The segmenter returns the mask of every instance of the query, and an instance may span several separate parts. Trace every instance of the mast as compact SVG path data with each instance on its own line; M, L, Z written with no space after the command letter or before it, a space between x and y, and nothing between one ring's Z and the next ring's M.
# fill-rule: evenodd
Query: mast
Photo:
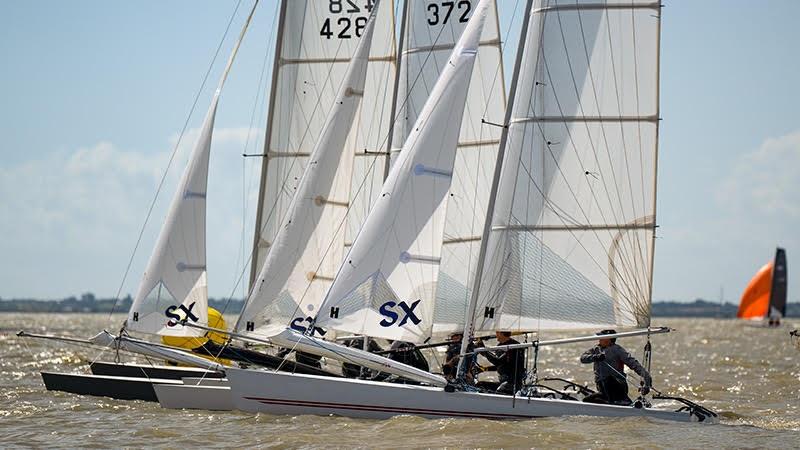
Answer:
M656 54L656 84L655 105L656 117L660 119L660 55L661 23L661 17L663 5L659 4L657 17ZM653 196L653 216L652 221L654 225L657 224L657 191L658 157L659 128L660 120L655 123L655 142L654 165ZM656 239L656 233L654 229L652 237L649 266L650 264L649 283L648 287L649 289L648 295L650 302L650 314L652 314L653 266L654 268L654 258Z
M495 204L503 163L510 121L513 110L513 104L515 99L520 69L520 65L525 48L533 0L527 0L526 7L515 62L507 105L503 131L502 131L492 183L484 226L482 233L480 249L473 281L473 286L467 311L460 352L462 358L458 366L457 380L465 376L466 360L462 357L467 353L467 348L474 335L474 317L478 299L479 291L492 223Z
M393 141L394 130L396 118L397 100L399 90L400 74L399 72L402 66L402 60L404 55L403 50L405 39L409 6L411 0L405 0L403 6L403 10L401 18L401 24L399 42L396 50L397 54L395 65L395 75L390 113L390 120L384 165L383 182L388 175L391 164L391 152ZM365 341L365 349L366 347L366 339Z
M283 42L283 37L286 15L287 0L281 0L279 16L279 21L275 45L269 106L264 144L257 208L254 232L253 248L252 252L248 292L252 290L254 282L258 272L258 256L261 243L261 235L263 224L263 206L265 194L269 160L267 156L271 140L272 132L273 115L275 110L275 103L276 97L275 92L277 87L280 61L279 55Z

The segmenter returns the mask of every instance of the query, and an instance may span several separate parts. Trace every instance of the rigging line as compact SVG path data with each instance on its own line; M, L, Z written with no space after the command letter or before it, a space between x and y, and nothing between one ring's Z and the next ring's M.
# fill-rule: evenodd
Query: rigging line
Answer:
M596 260L593 256L588 250L580 241L573 230L568 228L567 230L579 244L583 249L587 256L591 257L590 258L605 276L610 279L609 275ZM536 189L543 197L545 196L544 192L535 180L531 173L527 169L527 167L523 164L519 164L519 167L523 168L526 172L532 184ZM602 246L602 241L597 233L597 230L591 230L595 235L597 237L598 241ZM560 217L565 226L569 225ZM611 267L616 270L615 266ZM579 209L583 209L578 205ZM627 300L629 301L631 300L626 298Z
M635 10L631 9L631 41L633 48L635 99L637 116L641 117L640 85L639 78L638 50L637 48ZM637 120L637 133L639 153L641 193L642 201L642 207L643 213L647 208L647 204L645 191L644 172L645 174L642 138L642 123ZM646 256L649 262L651 249L646 248ZM652 267L649 267L649 272L652 273ZM659 127L656 121L656 129ZM648 285L650 283L648 276Z
M273 216L280 200L280 196L278 194L266 218L261 225L261 229L258 234L258 239L261 239L263 233ZM284 177L281 189L285 192L287 192L287 182L293 168L299 158L292 158L292 161ZM328 85L333 71L334 64L330 64L325 79L323 83L323 87ZM318 95L312 111L312 116L315 114L320 104L321 104L322 96ZM306 126L303 134L300 140L302 144L309 132L310 128L308 119L306 121ZM242 311L243 313L246 309L249 298L255 288L256 283L254 283L250 288L250 293L245 300ZM333 59L337 59L344 42L340 39ZM258 246L256 245L250 255L251 262ZM280 218L281 222L278 227L278 231L284 226L283 221L286 218ZM301 51L308 51L306 47L301 44ZM316 80L312 80L315 88L316 86ZM270 143L265 143L268 150ZM305 115L300 106L301 114ZM274 91L271 95L275 95ZM272 116L269 120L273 120ZM265 185L263 189L267 189ZM290 199L293 195L289 195ZM291 200L288 204L291 205ZM278 114L280 118L282 115ZM237 319L237 326L239 321Z
M520 0L516 0L511 19L505 34L505 39L501 40L497 46L499 55L500 63L494 73L488 92L493 92L499 76L504 70L502 62L503 58L503 54L504 42L508 42L513 22L517 16ZM476 164L475 183L473 191L473 200L472 211L486 211L485 205L478 205L479 199L478 193L479 185L477 180L481 179L481 172L485 176L489 175L485 170L484 164L482 164L479 156ZM468 261L459 261L467 266L467 286L471 286L470 280L474 261L474 246L468 243ZM484 91L484 109L482 115L485 118L491 103L491 98L487 98L487 92ZM473 213L470 229L474 234L477 219L479 215ZM499 16L497 13L497 4L495 1L495 7L494 12L499 35ZM462 216L464 212L459 201L454 202ZM501 89L505 97L504 76L500 76L500 81L503 85ZM483 128L481 125L479 134L480 138L479 141L483 141ZM465 290L465 295L469 296L470 287ZM448 199L448 209L449 206L453 199ZM457 149L457 156L463 154ZM480 57L480 51L478 57Z
M572 81L572 85L578 100L578 107L582 116L586 115L584 111L583 102L580 101L581 94L572 65L569 49L566 40L560 11L556 10L557 17L560 35L566 57L566 62ZM602 179L604 189L609 199L611 199L611 194L609 191L597 154L596 148L594 142L591 138L592 134L589 128L588 123L584 123L591 148L594 155L598 170ZM614 187L616 188L617 198L622 210L621 199L621 195L613 167L613 163L610 156L608 141L606 137L604 124L601 121L600 125L606 147L606 152L610 165ZM594 79L591 67L591 61L588 55L588 45L583 34L583 28L581 28L583 38L584 54L586 55L588 75L590 79L594 94L595 103L599 108L599 103L597 92L594 88ZM553 86L553 94L559 109L560 115L564 118L564 114ZM588 185L598 206L598 211L602 215L602 210L593 189ZM545 58L545 65L551 85L554 81L550 75L549 69ZM611 212L616 223L622 223L612 208ZM574 148L574 141L568 125L565 123L566 128ZM583 167L587 167L581 160L578 155L577 148L575 148L575 153L578 158L579 164ZM539 128L543 130L542 125L538 124ZM580 11L578 17L580 23Z
M399 107L393 120L396 121L403 114L404 108L408 101L411 97L411 93L419 80L422 76L424 67L431 55L435 52L431 49L426 52L425 57L420 67L422 68L416 74ZM336 228L335 233L338 233L346 222L346 218L349 216L354 200L351 198L350 204L347 206L344 217ZM312 283L309 282L306 287L295 310L295 314L305 298ZM325 251L317 267L318 271L331 248L332 242ZM357 198L366 182L366 176L361 182L353 198ZM388 141L389 136L387 132L378 148L383 148ZM378 158L374 158L367 170L371 172ZM443 27L437 35L436 39L433 44L437 44L443 30ZM323 301L318 311L322 311L328 294ZM353 243L357 240L361 230L360 228L358 234L354 237ZM337 276L343 265L342 263L337 271ZM347 260L349 254L349 250L348 253L343 260Z
M584 53L586 60L588 74L591 88L595 102L599 109L600 104L591 63L591 59L589 55L589 46L586 40L586 36L581 13L578 10L577 17L582 39ZM608 160L613 182L617 195L617 201L619 204L621 212L625 209L622 203L622 196L619 189L619 183L610 153L610 148L606 131L606 127L604 123L600 121L600 130L605 146L605 152ZM569 55L568 47L564 36L564 32L561 20L561 15L560 11L555 11L558 18L560 32L566 54ZM579 99L580 97L577 84L575 82L572 66L568 55L567 62L570 72L573 76L573 84L577 94ZM633 254L633 243L629 241L629 251ZM579 100L579 107L583 115L583 105ZM641 287L638 287L638 280L635 280L638 288L640 289L639 294L642 294ZM588 123L584 123L587 130L590 136ZM614 213L615 219L619 223L623 223L618 220ZM592 144L593 153L595 151L593 142ZM598 160L598 170L600 170L600 165ZM632 264L629 260L628 264Z
M565 121L564 126L573 148L575 151L575 155L579 163L582 167L586 167L579 155L578 150L575 146L571 131L568 124ZM580 99L580 94L570 60L568 55L567 60L567 64L571 75L576 96ZM556 11L559 21L559 27L561 34L562 41L566 53L569 54L560 19L560 13ZM553 86L552 89L554 99L559 110L559 114L564 118L564 112L560 102ZM600 207L599 209L600 203L596 194L589 183L589 188L592 193L592 196L598 206L598 211L605 222L604 215ZM554 86L554 81L550 73L549 66L547 63L547 59L543 57L544 65L548 78L549 84ZM556 162L556 164L566 184L577 203L579 203L567 179ZM601 170L601 176L602 178L602 173L593 141L590 138L589 142L598 165L598 170ZM604 179L603 181L603 186L609 199L612 198ZM587 222L591 222L583 208L578 205L587 221ZM544 136L544 129L541 123L537 123L537 127ZM620 222L613 210L611 212L614 217L615 222L619 223ZM583 106L579 99L578 106L583 114ZM552 153L552 149L548 144L548 148L555 161L556 157ZM587 133L591 138L591 133L586 124ZM613 235L611 230L608 230L609 234L613 240ZM616 186L619 200L619 187L615 185ZM606 144L606 151L608 154L608 145ZM597 236L599 242L602 243L602 240ZM638 280L635 280L637 284L638 286ZM613 180L617 180L615 176ZM625 252L623 255L627 255Z
M311 283L313 280L312 278L307 285L303 296L300 300L301 302L296 305L294 315L296 313L301 304L306 292L310 287ZM330 74L333 67L332 64L328 74L328 78L326 79L325 84L327 84L330 78ZM336 232L333 237L338 236L338 232L341 228L341 223L339 228L337 228L337 234ZM337 54L343 43L340 39L339 47L337 50ZM317 268L317 272L321 266L322 262L321 260ZM348 207L348 211L351 206L353 202L349 202ZM293 158L292 165L296 162L297 158ZM333 239L328 247L328 251L333 243ZM373 20L377 20L377 15L373 16ZM317 103L319 105L321 98L318 98ZM289 204L290 208L293 203L291 200ZM281 228L286 226L289 224L284 224ZM337 91L341 88L341 83ZM346 220L346 214L345 217L343 220ZM340 82L343 83L344 79ZM287 220L285 217L283 220ZM271 217L272 212L270 212ZM366 177L363 179L366 180ZM346 222L341 222L344 223Z
M576 203L576 205L583 215L587 222L591 223L591 219L590 219L581 205L580 202L574 192L571 185L567 182L565 182L565 185L569 191ZM551 146L546 146L555 166L562 177L566 181L566 177L558 162L558 160L552 152ZM598 242L602 247L603 241L599 236L596 229L592 229L593 233L596 235ZM527 169L523 164L523 167L530 176L530 179L532 183L536 184L535 180ZM597 203L597 198L594 190L590 188L590 190ZM606 219L601 211L597 211L601 214L601 218L605 223ZM541 123L536 126L539 127L541 133L545 132L543 131ZM537 188L543 196L545 195L543 190L539 188L537 184ZM575 237L576 241L580 240L573 233L573 237ZM610 274L603 272L608 277ZM630 272L625 275L632 275ZM543 157L544 159L544 152L542 152ZM628 288L631 289L630 285ZM608 231L611 233L611 230ZM582 165L582 163L578 162Z
M233 12L229 20L222 37L219 42L211 61L193 101L192 105L176 142L171 153L164 171L158 185L153 199L149 207L126 268L121 282L116 294L114 303L109 314L109 322L118 304L120 294L123 288L142 238L147 224L152 213L161 190L169 172L169 169L176 155L191 118L219 53L230 29L232 23L241 4L242 0L238 0Z
M617 64L614 57L614 47L611 32L611 20L607 8L604 12L606 19L606 28L608 39L612 73L614 82L614 89L616 96L617 104L617 108L622 115L623 110L618 79L617 78ZM631 207L635 217L640 217L644 215L644 210L641 214L637 213L634 198L634 191L631 179L631 173L628 155L628 147L626 143L624 128L626 128L621 120L619 124L624 157L630 194ZM639 259L643 262L643 254L640 239L634 239L638 247L638 252ZM624 59L619 63L624 68ZM635 262L636 253L633 256ZM622 13L620 9L620 18ZM624 56L623 52L620 57ZM639 121L636 122L641 126ZM639 150L641 153L641 146Z
M264 55L255 98L251 112L251 116L245 143L244 146L244 153L247 153L255 120L258 107L261 103L262 87L264 83L267 63L270 54L275 52L267 45ZM247 177L246 168L246 158L242 157L242 222L241 251L241 261L242 265L241 270L245 272L247 264L246 259L247 254L246 245L246 200L248 191L247 186L249 184L252 188L252 175L250 178L250 184L246 182ZM273 16L272 24L270 28L271 31L266 41L270 42L275 33L275 26L279 14L277 14L278 3L276 3L276 10ZM223 309L222 314L226 311L235 292L236 287L227 300ZM243 291L242 293L243 299L246 294L246 287L242 284ZM235 283L238 287L239 282Z

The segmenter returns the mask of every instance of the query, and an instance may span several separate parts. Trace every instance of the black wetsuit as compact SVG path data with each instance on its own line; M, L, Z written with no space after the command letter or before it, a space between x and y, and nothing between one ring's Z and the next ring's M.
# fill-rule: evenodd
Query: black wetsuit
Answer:
M525 378L525 349L519 348L518 349L500 350L493 352L488 352L480 353L494 366L487 369L489 371L496 370L500 384L496 390L500 393L513 393L521 388ZM520 343L512 338L498 345L511 345Z
M416 348L414 344L402 341L394 341L391 346L390 350L406 350L389 353L389 358L396 361L403 363L427 372L430 370L429 365L427 360L420 350Z
M442 366L442 370L445 377L452 380L456 377L459 363L459 358L462 342L459 340L448 345L445 356L445 361ZM475 354L467 357L467 365L466 373L471 374L474 369L476 360ZM467 345L467 352L473 352L475 347L473 343ZM469 382L472 377L468 374L467 378Z

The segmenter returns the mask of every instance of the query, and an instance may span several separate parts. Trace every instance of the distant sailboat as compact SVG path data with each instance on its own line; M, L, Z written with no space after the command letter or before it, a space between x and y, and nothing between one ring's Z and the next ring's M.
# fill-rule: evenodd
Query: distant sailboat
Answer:
M769 326L779 326L786 313L787 279L787 266L785 249L777 248L774 260L763 266L749 282L743 293L736 318L762 321Z

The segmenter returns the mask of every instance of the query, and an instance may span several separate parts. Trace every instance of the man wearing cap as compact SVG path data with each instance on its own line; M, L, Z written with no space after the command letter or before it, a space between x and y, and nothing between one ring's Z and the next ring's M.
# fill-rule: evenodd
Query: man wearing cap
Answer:
M443 374L450 382L456 378L461 348L461 342L464 334L460 332L453 332L450 336L448 345L445 356L445 361L442 365ZM466 381L471 384L474 382L473 371L475 364L475 355L471 355L467 357ZM475 347L470 341L467 348L467 352L473 352Z
M520 389L525 379L526 372L525 363L525 348L514 348L516 349L499 350L492 352L479 353L488 360L493 366L485 369L487 371L497 371L499 382L497 389L497 393L508 394L512 394ZM496 336L499 346L513 345L520 343L511 337L512 333L509 331L496 331ZM479 341L478 346L484 346Z
M582 401L596 403L630 404L631 400L628 396L628 388L624 368L625 364L644 380L644 385L641 390L643 395L647 394L651 385L651 376L643 366L626 350L616 343L616 338L600 338L597 346L591 348L582 354L580 360L584 364L593 363L596 385L599 392L588 396ZM596 334L603 335L616 334L616 330L603 330Z

